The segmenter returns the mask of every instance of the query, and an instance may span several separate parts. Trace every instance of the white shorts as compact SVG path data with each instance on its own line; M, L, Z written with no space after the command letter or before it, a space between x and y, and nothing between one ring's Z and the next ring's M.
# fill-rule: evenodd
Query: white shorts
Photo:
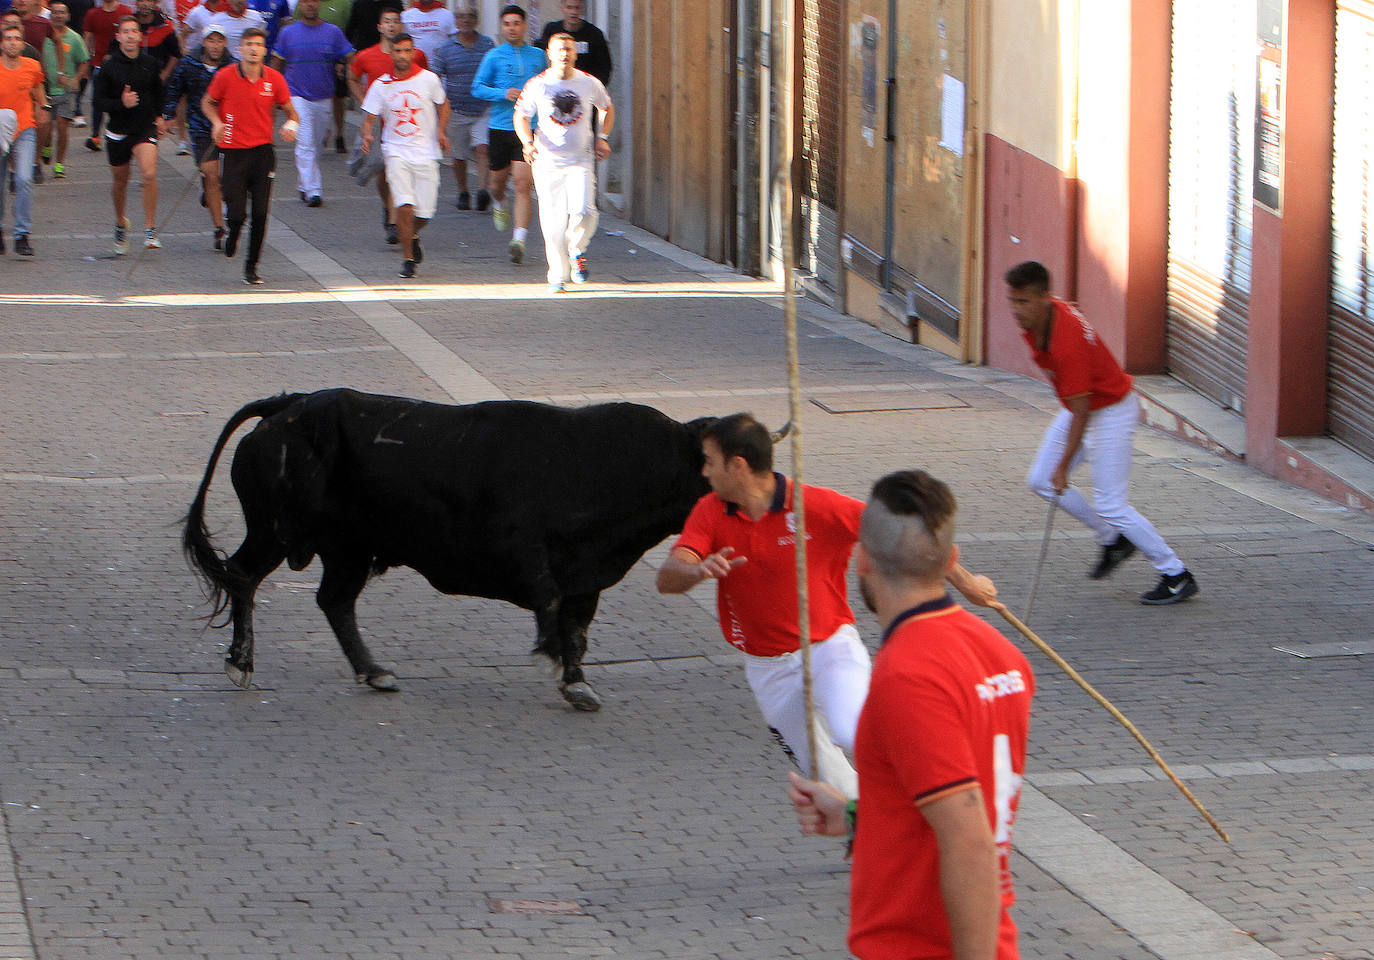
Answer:
M484 113L478 117L468 117L451 114L449 132L450 146L455 159L465 159L473 154L476 147L487 145L489 136L488 113Z
M843 752L852 750L859 716L866 698L871 672L871 658L854 625L844 625L826 641L811 644L812 686L817 719L818 776L851 797L857 796L857 777ZM771 657L747 657L746 676L764 718L803 773L808 775L810 764L805 718L801 653L797 652Z
M413 205L415 217L422 219L431 219L436 212L439 183L439 166L436 160L415 162L395 157L386 157L385 162L386 179L391 193L393 206L398 206Z

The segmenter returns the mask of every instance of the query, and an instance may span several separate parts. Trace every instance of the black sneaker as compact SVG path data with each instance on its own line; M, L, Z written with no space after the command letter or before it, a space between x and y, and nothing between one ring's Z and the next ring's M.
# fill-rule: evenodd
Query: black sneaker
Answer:
M385 228L385 240L388 245L396 245L400 242L397 228L394 223L386 223Z
M322 198L317 195L309 197L306 201L306 206L310 208L318 208L322 206Z
M1157 585L1150 591L1141 595L1140 602L1147 605L1165 605L1183 602L1198 593L1199 588L1193 575L1186 569L1177 575L1162 575Z
M223 247L226 258L233 258L237 250L242 223L230 223Z
M418 236L412 239L412 259L416 265L423 263L424 257Z
M17 235L15 239L15 252L18 256L31 257L35 255L34 251L28 239L27 235Z
M478 191L476 202L476 210L483 213L489 209L491 201L490 193L485 188Z
M1097 564L1090 573L1090 578L1096 580L1103 579L1113 572L1118 565L1135 553L1137 547L1124 535L1119 534L1116 541L1101 548L1101 556Z
M85 146L89 151L96 152L100 152L102 148L100 142L96 137L92 136L87 138L85 141Z
M247 267L244 272L243 283L250 285L260 285L264 282L254 267Z
M213 249L220 252L223 248L225 233L224 228L220 227L215 229L214 234L214 242Z
M466 211L471 209L471 200L469 192L464 191L459 194L456 205L458 210Z
M398 273L399 278L410 279L416 276L416 260L407 259L403 261L403 265Z

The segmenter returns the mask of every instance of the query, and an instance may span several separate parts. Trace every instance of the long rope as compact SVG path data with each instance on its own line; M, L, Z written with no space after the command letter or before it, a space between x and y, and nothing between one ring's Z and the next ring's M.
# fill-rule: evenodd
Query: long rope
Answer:
M1149 754L1173 783L1202 815L1223 841L1230 843L1230 838L1226 832L1188 788L1175 774L1153 746L1122 712L1083 678L1049 645L1032 631L1000 602L993 605L1020 633L1048 657L1078 685L1125 727Z

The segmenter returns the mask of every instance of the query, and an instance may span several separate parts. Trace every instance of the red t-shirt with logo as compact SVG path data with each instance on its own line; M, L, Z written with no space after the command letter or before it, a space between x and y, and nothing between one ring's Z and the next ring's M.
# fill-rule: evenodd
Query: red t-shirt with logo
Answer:
M733 556L748 558L718 582L718 611L722 633L729 643L754 656L774 656L799 649L798 606L792 485L783 475L774 473L777 487L770 509L756 522L711 492L695 505L674 548L682 547L703 558L727 546L735 548ZM823 641L856 619L849 604L846 574L864 506L863 502L822 487L804 485L808 571L809 631L813 642Z
M217 70L208 88L208 96L218 104L218 109L225 126L225 135L219 146L230 149L246 149L273 142L273 105L289 103L290 95L285 79L281 73L269 67L263 67L261 76L254 81L244 76L241 63Z
M392 55L382 50L381 43L359 50L350 64L351 71L363 83L364 93L378 77L394 71L395 65ZM411 70L428 69L427 55L417 47Z
M855 746L860 795L851 884L850 952L867 960L908 960L951 956L950 932L940 888L938 842L921 809L925 804L978 785L999 853L1002 906L996 960L1017 960L1016 929L1008 911L1015 898L1007 859L1023 776L1034 679L1026 657L999 632L946 597L906 611L889 628L875 662L869 691L858 725Z
M1129 393L1133 384L1132 378L1125 373L1095 331L1075 308L1054 298L1048 351L1040 351L1029 331L1023 331L1023 337L1031 348L1034 362L1045 370L1061 402L1086 395L1091 396L1090 409L1095 410L1117 403Z

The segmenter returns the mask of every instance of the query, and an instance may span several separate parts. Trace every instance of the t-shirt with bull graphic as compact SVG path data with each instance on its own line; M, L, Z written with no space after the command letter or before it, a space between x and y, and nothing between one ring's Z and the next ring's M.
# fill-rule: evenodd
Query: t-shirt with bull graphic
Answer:
M535 76L526 83L514 108L535 123L536 163L551 163L557 166L592 163L593 159L592 108L610 109L611 101L602 83L587 73L575 69L569 79L560 79L552 69Z

